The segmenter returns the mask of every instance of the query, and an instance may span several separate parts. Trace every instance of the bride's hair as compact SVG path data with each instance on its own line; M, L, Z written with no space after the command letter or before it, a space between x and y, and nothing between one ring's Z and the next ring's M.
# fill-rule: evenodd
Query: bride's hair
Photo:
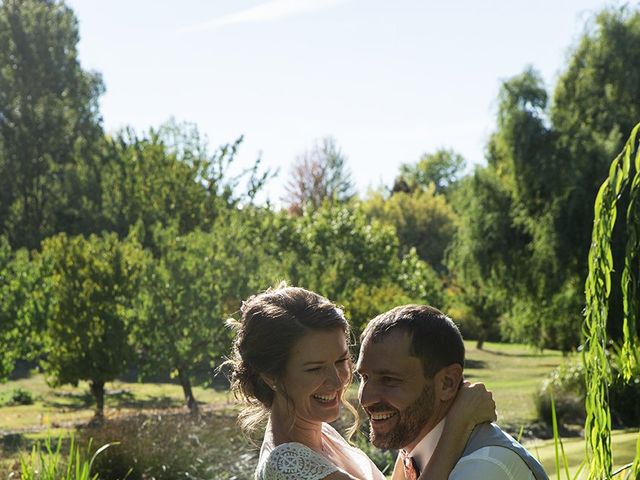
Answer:
M236 334L230 359L226 363L231 372L231 387L236 397L244 401L245 407L239 414L239 423L245 432L251 433L267 418L274 399L273 385L268 385L264 380L262 374L280 380L284 375L288 358L295 344L309 331L322 331L340 328L350 339L350 327L341 309L324 297L303 288L287 286L282 282L278 287L250 297L242 304L241 311L242 317L240 321L233 319L227 320L227 325L234 329ZM343 404L356 416L356 421L351 430L355 430L357 423L357 412L353 406L342 398ZM286 391L279 381L277 388L289 400Z

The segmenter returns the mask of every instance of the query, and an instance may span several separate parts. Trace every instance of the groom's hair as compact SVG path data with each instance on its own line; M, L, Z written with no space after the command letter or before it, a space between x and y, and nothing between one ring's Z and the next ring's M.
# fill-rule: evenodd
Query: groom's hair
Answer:
M361 344L371 341L375 343L381 340L387 335L394 331L404 331L411 336L411 342L410 353L422 361L425 378L432 378L441 369L452 364L458 364L464 367L465 349L461 334L455 323L447 316L436 308L425 305L406 305L397 307L376 317L370 321L361 336Z

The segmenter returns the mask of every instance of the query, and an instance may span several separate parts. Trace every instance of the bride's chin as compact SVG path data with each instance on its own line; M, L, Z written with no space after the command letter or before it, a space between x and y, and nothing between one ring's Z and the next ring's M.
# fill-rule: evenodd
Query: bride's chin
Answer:
M329 423L333 422L339 418L340 411L340 407L338 407L336 411L331 413L328 413L325 417L324 421L328 423Z

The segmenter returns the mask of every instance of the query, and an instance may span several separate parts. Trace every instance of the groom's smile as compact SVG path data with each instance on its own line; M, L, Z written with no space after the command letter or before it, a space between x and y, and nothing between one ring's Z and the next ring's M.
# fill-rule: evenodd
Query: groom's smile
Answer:
M398 410L390 406L382 404L377 404L364 409L368 416L371 424L376 425L376 429L390 428L394 421L396 421L398 416Z

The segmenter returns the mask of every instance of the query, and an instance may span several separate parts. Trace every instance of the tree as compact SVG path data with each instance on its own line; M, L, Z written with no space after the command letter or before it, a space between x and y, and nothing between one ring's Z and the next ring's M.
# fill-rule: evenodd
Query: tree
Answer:
M464 306L472 320L476 320L477 328L476 333L479 341L490 337L492 328L501 316L510 311L513 298L517 296L523 286L513 280L518 278L527 259L525 247L531 239L523 230L515 227L513 219L513 200L508 190L491 166L477 167L474 173L462 181L452 200L458 212L459 218L458 228L447 257L447 267L452 276L452 282L461 293L457 295L454 302L458 307ZM505 285L511 285L510 293L506 294Z
M210 230L220 214L226 210L252 202L256 194L273 174L270 170L261 171L259 159L250 167L236 176L231 176L228 171L242 142L242 137L231 144L223 145L212 153L194 125L171 121L140 136L130 129L122 131L114 138L108 141L103 155L109 159L101 174L102 206L105 228L116 232L123 238L132 226L141 223L144 228L144 236L141 240L145 247L152 247L151 231L159 224L164 227L176 226L180 235L197 229ZM240 188L240 184L244 179L247 183Z
M458 212L462 218L459 236L452 249L452 256L487 275L476 278L492 291L492 297L506 299L502 307L503 333L510 338L565 349L575 348L579 341L580 308L585 298L581 287L587 275L587 252L591 242L589 226L594 218L590 209L600 184L607 174L609 160L622 146L624 135L640 117L640 16L636 10L604 10L587 29L572 53L567 70L561 75L554 93L552 106L548 109L548 95L538 74L531 68L505 82L500 89L497 130L491 137L487 150L488 166L487 175L496 177L493 190L503 197L503 219L495 223L504 227L495 229L489 237L474 234L487 218L497 220L500 213L489 205L484 210L473 207L475 214ZM622 296L616 291L611 299L610 321L607 328L614 339L622 336ZM612 246L615 282L622 269L624 244L616 239ZM491 270L486 271L487 258L482 252L500 253L490 262ZM457 208L474 202L454 202ZM622 230L613 237L621 238Z
M86 239L79 236L71 238L62 233L44 240L42 252L39 259L43 274L53 286L51 311L47 323L44 358L42 364L48 381L51 385L74 384L81 380L89 381L91 390L96 402L96 418L103 416L105 383L113 380L123 372L133 355L128 340L128 326L131 321L133 300L136 295L146 255L134 240L120 241L114 233L100 237L93 235Z
M402 254L408 253L411 248L415 248L418 256L441 274L446 270L444 259L446 250L452 241L455 233L457 218L453 209L446 199L444 195L436 193L434 184L430 184L424 190L420 189L410 192L396 192L387 198L380 192L373 192L362 203L362 207L368 218L377 220L383 223L394 227L398 237Z
M4 236L0 236L0 305L0 382L6 379L13 369L14 361L18 359L37 359L43 348L43 337L50 304L50 292L43 280L39 266L36 262L31 260L29 253L26 249L13 250Z
M78 229L85 218L93 215L95 177L100 166L94 165L97 145L102 139L101 121L98 110L98 98L104 89L98 74L83 71L77 59L78 25L72 11L61 2L50 0L7 0L0 4L0 89L0 226L14 247L37 248L42 239L58 231Z
M132 336L143 377L163 372L177 378L183 390L187 406L194 414L199 410L192 386L197 372L210 368L230 347L230 339L225 328L225 319L239 309L241 300L274 283L276 279L270 266L274 258L264 254L268 233L263 232L261 213L249 209L225 211L216 221L209 232L197 230L181 236L175 228L156 228L153 235L158 254L149 264L135 308L137 320L132 325Z
M402 256L394 229L375 220L370 222L359 206L332 205L326 202L316 211L306 209L300 217L278 216L279 225L275 226L277 251L272 254L279 255L281 271L285 279L293 284L316 291L344 305L347 311L355 314L350 319L357 333L369 318L355 316L373 311L366 295L370 294L378 297L374 305L385 306L395 298L397 302L406 302L407 298L415 302L428 301L438 305L440 296L441 284L432 268L418 257L413 249Z
M611 415L609 401L609 386L612 382L611 355L605 350L608 340L607 327L609 304L612 287L617 290L618 283L613 283L611 275L614 267L612 252L612 243L617 216L617 210L623 197L628 198L626 211L622 221L626 226L624 264L620 284L620 291L623 298L622 346L620 356L621 378L627 383L636 381L640 372L637 321L640 305L638 293L640 273L638 267L640 244L640 143L638 139L639 123L633 130L621 153L611 163L608 176L601 185L594 203L594 217L591 246L588 258L589 272L585 283L586 299L585 319L583 327L585 339L582 357L585 367L586 401L585 438L589 479L612 478ZM636 455L627 478L637 478L640 474L640 434L637 440Z
M567 69L560 77L554 93L554 101L549 116L558 135L558 147L565 163L564 180L567 186L567 195L562 201L556 226L560 240L559 258L566 258L583 285L588 269L587 259L591 241L591 227L594 217L592 206L599 188L609 171L610 161L623 147L626 137L640 117L640 12L633 8L613 8L603 10L588 27L574 49ZM610 320L606 326L613 339L622 338L622 296L616 289L611 297ZM623 269L624 243L620 240L624 235L624 225L617 225L612 246L614 265L613 281L618 283Z
M312 149L298 156L293 165L288 183L286 187L287 194L285 200L289 205L290 211L299 214L307 206L313 209L319 208L323 201L327 200L331 203L336 202L345 202L354 196L354 188L346 164L346 158L333 137L325 137L314 145Z
M436 194L446 193L455 185L461 174L465 166L465 161L463 157L451 149L446 149L442 148L431 154L425 153L416 164L402 164L400 168L400 175L396 181L396 186L393 191L406 191L407 187L411 192L417 189L428 189L430 185L434 185Z
M15 360L19 355L19 351L17 347L20 333L17 320L17 307L14 293L16 289L13 284L15 280L13 267L14 255L8 242L5 237L0 236L0 298L2 298L2 302L0 302L0 382L6 380L13 369L13 364Z

